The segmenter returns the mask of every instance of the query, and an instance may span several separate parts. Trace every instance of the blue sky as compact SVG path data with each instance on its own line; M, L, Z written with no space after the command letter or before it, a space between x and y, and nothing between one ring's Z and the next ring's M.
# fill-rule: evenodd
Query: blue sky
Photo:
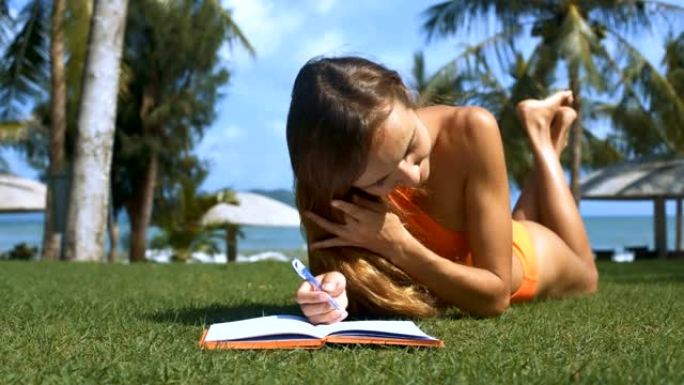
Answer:
M466 43L473 43L494 32L494 26L483 26L478 30L460 37L426 43L425 37L420 31L422 11L436 1L386 0L302 0L298 1L256 0L224 0L223 4L233 11L233 17L257 50L257 56L252 58L242 49L224 49L222 54L232 72L231 84L223 91L227 95L217 105L217 118L197 148L197 153L211 163L211 171L203 187L210 192L227 186L240 190L256 188L291 188L292 178L285 138L285 124L291 87L297 71L309 58L319 55L356 54L375 60L399 71L405 79L409 79L413 53L419 50L425 51L428 68L431 72L453 58ZM584 214L651 214L651 204L586 202L582 205ZM654 36L637 37L635 44L655 63L662 57L662 41ZM14 173L31 177L37 175L16 154L6 151Z

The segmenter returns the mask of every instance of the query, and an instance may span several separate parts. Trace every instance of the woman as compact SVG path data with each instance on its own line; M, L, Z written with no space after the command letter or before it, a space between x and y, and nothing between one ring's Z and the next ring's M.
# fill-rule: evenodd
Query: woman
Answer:
M589 241L579 212L564 179L559 157L567 142L568 129L576 117L570 91L559 92L544 100L525 100L518 105L518 115L528 135L535 166L511 215L507 175L500 133L494 116L478 107L435 106L416 109L398 74L370 61L355 57L313 59L300 70L294 85L287 125L287 139L294 174L296 199L308 241L310 265L327 293L315 290L305 281L296 293L296 300L311 323L334 323L346 318L349 312L430 317L449 305L471 314L484 317L501 314L513 303L541 297L560 297L596 291L598 276ZM344 308L337 310L328 303L329 294Z

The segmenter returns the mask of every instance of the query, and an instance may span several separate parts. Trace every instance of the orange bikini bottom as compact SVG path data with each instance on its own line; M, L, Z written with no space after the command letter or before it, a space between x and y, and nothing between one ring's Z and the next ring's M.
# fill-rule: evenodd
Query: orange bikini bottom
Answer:
M537 289L538 282L537 255L535 249L528 231L520 222L513 221L513 252L520 260L523 270L523 279L520 286L516 292L511 295L511 303L515 303L531 301L535 296Z

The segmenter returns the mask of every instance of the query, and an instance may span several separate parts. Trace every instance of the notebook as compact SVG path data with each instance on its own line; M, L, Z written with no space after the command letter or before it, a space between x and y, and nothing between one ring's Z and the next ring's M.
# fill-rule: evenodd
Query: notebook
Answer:
M274 315L231 322L213 324L203 331L199 344L202 349L269 349L320 348L327 343L388 345L424 347L444 347L443 341L426 334L412 321L351 321L341 322L330 325L314 325L308 322L305 318L291 315Z

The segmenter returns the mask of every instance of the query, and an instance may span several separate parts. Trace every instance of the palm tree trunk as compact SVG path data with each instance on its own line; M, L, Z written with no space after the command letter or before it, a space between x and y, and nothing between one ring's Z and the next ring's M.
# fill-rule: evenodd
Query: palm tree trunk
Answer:
M150 222L158 173L158 155L153 151L150 155L150 159L142 181L138 185L137 192L134 197L135 201L129 206L129 215L131 226L129 253L131 262L138 262L145 261L145 255L147 243L147 229Z
M675 250L678 254L681 252L683 247L682 242L682 199L679 197L677 197L676 202L676 233Z
M50 126L49 170L43 238L42 257L47 260L57 260L61 253L61 229L57 229L57 214L56 205L61 203L56 198L54 181L64 170L64 140L66 129L66 87L64 63L64 33L63 28L65 8L65 0L54 0L53 5L51 39L50 57L51 61L51 82L52 90L50 112L51 128Z
M87 58L84 71L83 91L80 103L78 126L78 133L68 216L68 226L65 256L68 260L89 261L100 261L104 256L104 239L110 195L110 172L114 135L119 75L127 7L127 0L96 0L94 4L92 23L89 39Z
M110 263L116 262L117 252L117 247L119 240L119 229L118 222L114 214L113 210L108 210L108 229L110 244L110 248L107 257L107 261Z
M569 72L570 80L570 88L574 95L573 107L577 113L577 117L571 129L571 136L570 140L571 146L571 164L570 185L571 191L576 203L579 205L581 196L580 185L580 175L582 160L582 139L583 135L582 116L582 105L580 92L581 92L579 77L579 71L576 65L571 64Z
M42 260L58 260L59 258L61 246L61 234L55 231L55 214L53 206L53 191L52 182L50 177L47 184L46 198L46 202L44 214L43 234L42 245Z
M226 225L226 255L227 259L226 259L228 263L236 261L237 255L237 237L238 229L237 225Z

